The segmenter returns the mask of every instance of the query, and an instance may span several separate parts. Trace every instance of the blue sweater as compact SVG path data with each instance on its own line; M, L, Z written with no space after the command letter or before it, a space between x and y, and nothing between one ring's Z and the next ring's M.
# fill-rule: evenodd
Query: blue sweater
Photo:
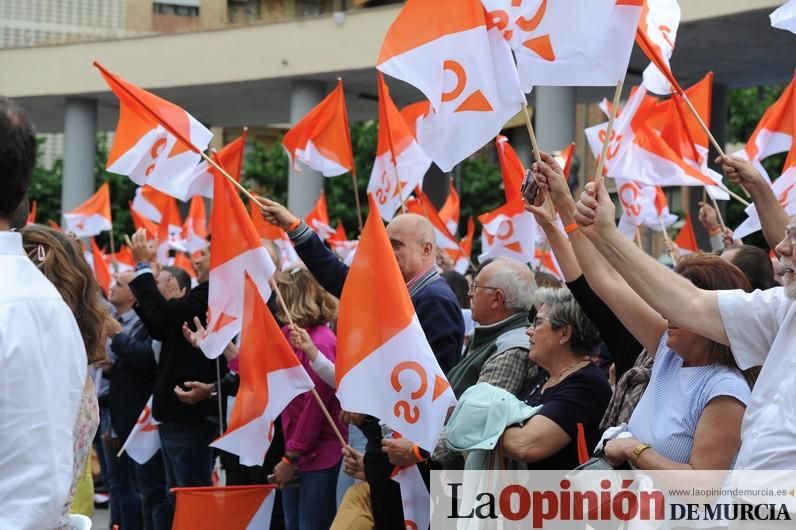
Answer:
M438 278L415 293L412 300L419 322L442 370L446 373L459 361L464 335L464 324L461 309L454 294L444 279ZM340 297L349 268L338 257L325 246L318 236L303 224L291 234L297 253L309 270L323 287L334 296Z

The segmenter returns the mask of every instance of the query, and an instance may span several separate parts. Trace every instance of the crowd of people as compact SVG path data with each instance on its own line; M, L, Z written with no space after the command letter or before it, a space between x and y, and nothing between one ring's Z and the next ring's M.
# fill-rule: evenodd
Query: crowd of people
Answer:
M434 451L427 452L391 432L379 418L342 410L335 394L336 308L349 270L310 227L282 205L264 198L263 219L286 231L304 266L276 272L275 279L286 304L267 304L318 391L293 398L276 423L271 446L260 465L244 466L237 456L209 447L226 427L229 404L240 388L238 345L232 341L218 360L209 360L197 346L206 332L211 242L193 257L195 282L183 268L158 265L154 246L142 229L129 239L136 270L118 273L105 300L77 239L52 228L23 223L36 146L34 131L23 110L14 101L0 97L0 312L0 351L5 376L0 401L2 471L0 528L38 529L68 528L68 517L91 484L88 457L94 445L110 495L111 523L124 530L171 528L175 505L172 488L214 484L214 462L219 459L227 485L274 484L278 487L271 527L294 530L337 529L404 529L401 490L391 477L396 467L417 466L427 485L431 469L464 469L474 455L459 442L462 430L483 422L474 405L487 396L508 396L508 405L528 412L524 420L479 433L484 438L499 437L498 447L480 465L525 469L574 469L595 452L614 466L644 469L788 469L796 465L796 428L793 421L796 329L796 219L789 219L768 185L751 164L728 156L717 160L730 180L743 184L756 203L766 239L779 257L773 264L765 250L731 241L708 204L701 205L700 220L711 232L713 252L683 257L673 270L657 262L616 230L614 204L600 181L588 184L579 199L573 197L560 166L546 152L531 170L542 193L527 207L543 230L563 275L563 282L535 276L529 265L501 257L461 276L437 252L433 225L420 214L398 214L385 228L420 325L459 402ZM151 413L159 423L160 450L144 464L119 451L151 397ZM263 240L275 263L280 263L278 246ZM329 424L318 401L334 416ZM543 200L548 195L561 222ZM342 448L336 432L348 439Z

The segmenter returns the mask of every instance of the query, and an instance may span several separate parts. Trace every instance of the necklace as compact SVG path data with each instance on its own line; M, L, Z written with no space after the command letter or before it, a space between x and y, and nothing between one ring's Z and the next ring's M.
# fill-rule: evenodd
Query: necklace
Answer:
M569 365L562 370L557 376L553 377L549 377L544 386L544 388L548 388L557 384L567 375L572 372L576 369L582 367L591 362L589 359L582 359L574 362Z

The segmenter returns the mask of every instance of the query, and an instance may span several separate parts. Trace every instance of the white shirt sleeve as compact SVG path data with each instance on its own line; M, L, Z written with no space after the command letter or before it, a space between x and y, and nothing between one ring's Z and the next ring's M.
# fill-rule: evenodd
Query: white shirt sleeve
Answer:
M740 290L718 291L718 300L720 313L735 359L742 370L763 364L786 315L788 305L785 296L784 291L782 287L763 291L759 290L749 293Z
M335 364L321 352L319 352L315 360L310 362L310 366L320 378L322 380L331 387L336 389L337 387L335 372Z

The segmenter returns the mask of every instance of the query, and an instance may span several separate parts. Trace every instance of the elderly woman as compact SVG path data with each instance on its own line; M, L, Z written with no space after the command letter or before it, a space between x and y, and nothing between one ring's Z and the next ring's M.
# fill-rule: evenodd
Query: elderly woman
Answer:
M503 438L504 456L526 463L529 469L572 469L579 464L577 445L579 423L583 425L587 441L592 447L599 439L599 423L611 397L611 389L606 377L598 367L591 363L590 358L600 342L599 334L568 290L544 288L538 291L540 307L527 333L531 343L530 357L541 369L520 397L528 404L534 406L541 405L541 409L524 424L506 429Z

